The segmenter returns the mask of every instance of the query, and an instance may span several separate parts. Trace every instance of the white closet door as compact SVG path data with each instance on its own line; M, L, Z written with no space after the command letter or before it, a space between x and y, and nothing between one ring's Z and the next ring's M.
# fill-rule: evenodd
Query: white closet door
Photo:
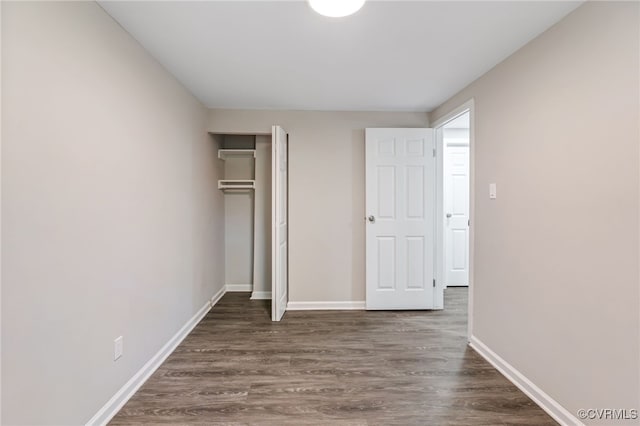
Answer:
M436 292L434 277L435 205L435 166L433 129L366 129L366 210L367 214L366 249L366 309L431 309L435 308Z
M280 321L284 315L288 301L288 135L280 126L273 126L272 131L272 257L272 321Z
M444 191L445 233L445 286L468 286L469 274L469 152L469 146L450 146L445 149L444 164Z

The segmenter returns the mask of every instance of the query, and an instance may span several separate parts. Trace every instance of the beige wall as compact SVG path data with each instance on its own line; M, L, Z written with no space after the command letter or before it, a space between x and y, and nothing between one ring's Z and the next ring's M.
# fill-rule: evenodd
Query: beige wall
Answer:
M638 408L640 396L639 305L639 89L639 3L601 3L587 3L430 114L433 121L470 98L475 98L475 262L474 335L575 415L579 408ZM498 200L488 200L488 184L497 183Z
M224 281L222 195L216 188L218 163L214 145L206 132L207 110L189 94L94 2L44 3L2 3L2 24L2 409L2 424L83 424L208 301ZM124 357L113 362L113 339L124 335Z
M363 301L365 296L364 149L364 129L368 127L427 127L427 113L345 112L274 111L211 110L209 120L209 132L232 132L261 133L270 132L273 124L282 125L290 135L289 149L290 215L289 220L290 266L289 271L290 301Z

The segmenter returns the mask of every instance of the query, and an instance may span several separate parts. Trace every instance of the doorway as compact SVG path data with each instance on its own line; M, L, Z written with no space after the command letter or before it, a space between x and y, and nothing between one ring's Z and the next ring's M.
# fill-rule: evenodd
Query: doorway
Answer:
M280 126L273 126L271 134L251 134L225 133L212 135L218 146L218 158L224 163L222 179L218 179L218 189L224 192L225 224L225 286L227 291L251 292L251 299L271 299L271 317L273 321L280 321L285 313L288 300L288 135Z
M474 215L474 140L474 101L471 99L438 119L434 123L438 173L437 192L437 241L436 260L437 280L441 282L446 291L465 291L467 295L467 337L472 336L473 322Z
M459 287L468 301L468 332L470 336L472 322L473 290L473 206L471 202L473 198L473 99L437 120L432 129L404 129L400 128L366 129L365 152L366 213L364 218L366 229L366 309L444 309L444 290L448 287Z
M470 112L467 111L443 125L443 205L444 211L443 226L444 238L443 243L444 269L443 282L445 287L460 286L468 286L469 274L469 207L470 145L469 147Z

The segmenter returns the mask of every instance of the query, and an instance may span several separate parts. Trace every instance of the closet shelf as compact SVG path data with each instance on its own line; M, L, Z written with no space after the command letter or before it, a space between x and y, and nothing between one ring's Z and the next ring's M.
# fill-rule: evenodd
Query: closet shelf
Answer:
M255 180L218 180L218 189L224 190L235 189L255 189Z
M255 158L256 156L256 149L218 149L218 158L224 160L231 158L246 158L250 157Z

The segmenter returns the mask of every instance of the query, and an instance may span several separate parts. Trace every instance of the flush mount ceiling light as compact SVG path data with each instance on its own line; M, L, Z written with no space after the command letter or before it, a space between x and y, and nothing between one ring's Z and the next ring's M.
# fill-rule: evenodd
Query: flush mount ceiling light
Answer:
M329 17L342 17L350 15L358 11L364 4L366 0L307 0L313 10L322 15Z

